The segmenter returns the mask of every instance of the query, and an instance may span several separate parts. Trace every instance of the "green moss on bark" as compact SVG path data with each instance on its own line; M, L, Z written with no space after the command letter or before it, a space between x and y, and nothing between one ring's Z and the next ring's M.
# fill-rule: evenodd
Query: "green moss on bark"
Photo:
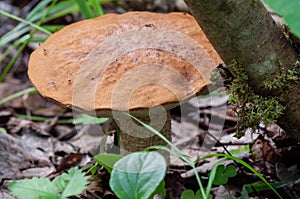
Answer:
M277 121L278 118L283 114L286 107L282 104L289 92L293 90L294 86L299 82L300 76L300 72L299 67L300 65L298 61L295 63L294 68L285 72L282 66L279 61L278 67L279 65L280 74L273 79L265 79L264 84L265 88L275 92L279 89L285 91L278 95L272 96L262 96L255 93L253 89L248 83L249 78L245 70L245 67L239 64L237 60L233 60L233 66L235 79L233 80L231 89L232 93L229 99L229 102L236 105L236 107L234 110L238 115L238 119L236 136L240 137L244 135L244 130L247 128L251 128L254 132L254 130L258 129L260 124L268 125Z

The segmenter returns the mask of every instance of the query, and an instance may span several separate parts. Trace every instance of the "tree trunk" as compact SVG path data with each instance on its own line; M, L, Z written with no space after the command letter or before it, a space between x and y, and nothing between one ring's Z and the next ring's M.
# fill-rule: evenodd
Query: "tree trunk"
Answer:
M249 78L248 84L253 88L255 93L265 96L274 94L274 91L265 90L263 82L266 78L272 79L279 74L278 62L281 62L285 70L291 69L299 56L296 51L292 46L281 30L275 23L260 0L184 0L206 35L228 67L231 71L234 58L244 67ZM286 131L287 135L300 140L300 84L298 83L282 103L286 106L286 110L277 123ZM280 90L275 92L278 95L284 91Z

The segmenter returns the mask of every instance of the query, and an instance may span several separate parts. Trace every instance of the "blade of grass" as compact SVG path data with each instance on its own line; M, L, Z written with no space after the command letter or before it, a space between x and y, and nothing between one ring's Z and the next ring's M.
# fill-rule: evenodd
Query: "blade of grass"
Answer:
M0 105L1 105L11 100L24 95L27 94L32 94L37 93L36 89L34 87L30 87L30 88L25 89L15 93L11 95L0 100Z
M1 75L0 76L0 82L2 82L6 76L7 74L11 69L15 62L22 52L26 46L27 46L34 34L37 30L38 29L33 29L30 34L30 37L26 40L24 42L18 50L16 54L13 57L5 68ZM40 19L36 25L34 24L36 27L40 27L40 26L43 22L45 18L50 11L52 7L56 4L57 0L53 0L50 6L49 6L44 14L44 16ZM51 34L50 31L49 33Z
M14 27L14 28L4 35L2 37L0 43L1 44L0 46L2 46L13 40L14 40L21 36L25 33L33 29L27 24L23 23L19 23L18 25ZM45 0L41 1L32 9L24 20L28 21L32 23L36 22L40 17L41 19L42 13L44 13L45 12L43 8L52 1L50 0Z
M94 16L93 12L92 11L88 5L85 0L75 0L75 1L78 5L82 15L83 15L84 19L86 19L93 18Z
M41 13L45 14L43 12L43 8L47 6L51 1L52 0L43 0L41 1L32 9L28 15L27 14L26 20L31 21L31 22L35 20L32 20L40 13ZM44 15L42 15L37 18L40 18Z
M61 17L69 14L74 13L79 11L79 8L77 4L74 4L74 0L69 0L71 1L66 1L58 2L49 13L49 15L45 18L45 22Z
M45 29L40 26L30 22L31 21L28 21L13 15L9 13L2 10L0 10L0 14L2 14L8 17L18 21L29 25L35 28L36 29L41 31L49 35L53 34L52 33Z
M46 39L45 39L31 38L30 41L30 43L38 43L39 44L45 42Z
M0 76L0 82L2 82L5 78L6 76L13 66L17 59L20 55L29 42L31 37L28 38L28 39L24 41L24 42L18 50L14 55L11 60L10 60L8 64L4 69Z
M53 6L49 12L44 20L44 22L46 22L57 18L71 13L77 12L79 9L77 4L74 4L74 0L70 0L68 1L63 1L58 3ZM21 36L25 33L33 29L31 28L33 27L28 26L28 24L20 23L6 34L2 36L2 37L0 41L0 46L3 46L7 44L11 41ZM50 0L43 0L35 7L33 9L24 20L34 23L43 17L47 11L47 9L42 9L46 6L52 1Z
M100 0L90 0L90 2L92 6L92 8L93 8L96 15L97 16L102 16L104 13L101 5L99 1Z
M256 191L257 192L263 191L270 190L270 187L265 184L261 183L254 183L252 184L248 184L243 186L247 188L246 189L248 193L249 194ZM300 178L299 176L295 176L289 180L287 180L279 182L270 183L272 186L273 187L277 189L280 188L288 186L296 183ZM255 190L252 189L254 188Z
M63 25L45 25L41 26L45 29L46 29L51 32L55 32L63 28L65 26Z
M144 149L144 151L147 151L153 149L158 150L162 150L166 151L177 158L181 160L183 159L180 157L185 156L186 158L190 158L189 157L181 153L180 154L175 152L169 148L165 146L159 145L155 145L157 146L151 146Z
M21 38L16 41L11 45L3 52L1 57L0 59L0 63L4 60L6 56L10 54L13 50L24 42L28 39L29 39L30 35L28 34L26 35L25 35Z
M0 43L0 47L5 45L19 37L20 37L28 32L32 29L30 26L27 26L22 29L18 30L14 30L14 29L10 31L2 37L1 38Z
M280 199L282 199L282 198L279 193L275 190L269 182L258 172L250 165L244 161L236 157L228 155L229 154L210 154L198 159L199 160L201 160L214 157L225 157L225 158L233 160L244 166L248 169L263 181Z
M31 116L19 114L16 115L16 116L21 119L29 120L33 121L42 122L50 122L54 119L52 118L45 117L39 116ZM61 119L56 122L59 124L72 124L73 120L74 119Z

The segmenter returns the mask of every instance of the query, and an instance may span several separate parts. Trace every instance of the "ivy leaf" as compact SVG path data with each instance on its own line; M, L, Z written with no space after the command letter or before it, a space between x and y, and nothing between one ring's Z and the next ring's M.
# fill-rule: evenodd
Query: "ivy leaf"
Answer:
M107 154L101 153L103 154L96 155L94 158L97 162L99 164L104 167L105 167L106 170L110 173L111 173L113 166L117 161L123 157L122 155L114 154Z
M88 182L87 181L87 176L85 176L83 172L79 169L71 168L68 173L64 173L54 179L54 182L57 188L62 192L61 194L61 198L66 198L70 196L80 194L85 189Z
M23 198L46 199L56 199L58 198L58 194L56 191L55 187L48 178L40 178L34 177L31 179L26 179L19 181L15 181L11 182L8 186L9 191L10 190L11 194L17 197Z
M161 182L164 178L167 169L167 165L166 161L163 156L156 152L136 152L128 155L122 158L114 164L110 180L110 187L119 198L126 199L147 199L154 193Z

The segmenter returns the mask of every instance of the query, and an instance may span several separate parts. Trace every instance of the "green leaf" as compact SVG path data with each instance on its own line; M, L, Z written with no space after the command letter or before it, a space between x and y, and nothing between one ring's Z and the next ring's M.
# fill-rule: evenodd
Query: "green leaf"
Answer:
M214 185L223 185L227 183L228 179L229 178L225 175L224 174L224 165L220 165L217 167L216 174L216 175L213 182Z
M244 199L249 199L249 193L251 193L253 189L252 190L251 185L247 184L245 186L244 184L242 190L241 194L241 198Z
M101 6L99 1L97 0L90 0L90 2L92 6L93 10L94 8L95 16L102 16L104 14L103 11L102 7Z
M163 156L156 152L136 152L128 155L122 158L115 163L111 174L110 185L111 188L118 197L122 199L148 199L151 195L157 188L163 179L166 173L167 167L167 163Z
M196 193L195 195L194 192L195 191L188 189L183 192L182 193L180 199L203 199L201 195L201 193L199 189ZM212 199L212 195L210 193L209 196L208 195L207 199Z
M248 144L243 147L235 149L229 150L230 154L232 155L236 154L240 154L244 152L245 152L249 153L250 151L250 147Z
M235 166L233 165L228 165L225 169L224 165L218 165L216 172L216 174L213 183L215 185L223 185L227 183L229 177L233 177L237 175Z
M246 184L243 186L242 191L242 196L247 197L249 198L248 194L255 192L260 192L270 190L270 187L264 183L258 182L259 183ZM271 183L272 187L275 187L273 188L277 189L288 186L294 184L298 181L299 181L300 177L299 176L295 176L289 180L285 180L285 181Z
M282 16L282 17L293 33L295 33L300 39L300 25L299 21L300 15L300 5L298 0L264 0L264 2L270 6L275 12Z
M195 199L195 195L193 190L188 189L184 191L181 195L180 199Z
M236 171L236 167L233 165L228 165L225 170L224 173L224 175L225 173L227 177L233 177L237 175Z
M61 198L66 198L70 196L80 194L85 189L88 182L87 181L87 176L79 169L71 168L68 173L64 173L54 179L54 182L57 188L62 192L61 194Z
M75 0L75 1L78 5L82 15L83 15L84 19L86 19L93 18L94 16L94 15L88 4L85 0Z
M25 179L21 181L15 181L11 182L8 186L9 191L10 189L11 194L17 197L26 198L52 199L56 199L58 198L58 194L56 191L55 187L48 178L39 178L35 177L31 179Z
M217 153L215 154L210 154L200 158L196 161L198 161L209 158L216 157L225 157L226 159L230 159L238 163L243 165L243 166L247 168L263 181L278 197L278 198L283 199L281 196L274 188L263 176L263 175L258 172L250 165L244 161L236 157L232 156L228 154L221 154ZM243 195L243 190L242 193ZM242 197L243 199L243 196Z
M153 195L159 194L163 197L161 198L165 198L166 197L166 193L165 182L163 179L157 188L152 194L150 198L152 198L155 196Z
M96 155L94 158L95 161L97 161L97 163L104 167L105 167L106 171L107 170L110 174L115 163L123 157L122 155L114 154L107 154L101 153L103 154Z
M98 118L90 116L86 114L80 114L79 117L75 118L72 123L75 125L78 124L98 124L103 123L109 120L109 118Z

